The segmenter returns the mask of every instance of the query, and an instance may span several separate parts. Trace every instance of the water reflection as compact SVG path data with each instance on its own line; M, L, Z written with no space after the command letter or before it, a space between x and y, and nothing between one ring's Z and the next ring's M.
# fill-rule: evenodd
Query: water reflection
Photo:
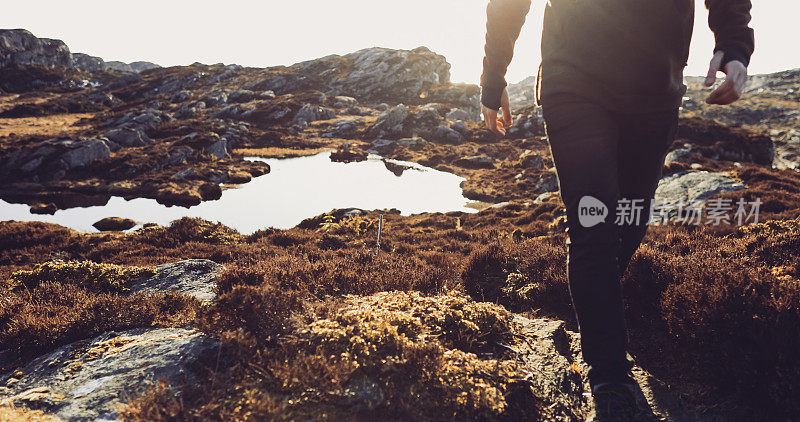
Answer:
M52 222L81 231L96 231L91 224L102 218L111 216L135 219L140 223L152 222L164 225L183 216L200 217L212 221L218 221L245 234L267 227L290 228L306 218L324 213L336 208L387 209L396 208L404 215L426 212L476 211L467 207L469 200L463 196L460 184L463 178L412 163L389 161L388 165L377 156L370 156L367 161L346 164L329 161L330 151L312 156L284 159L248 158L267 162L271 167L271 173L254 179L249 183L225 190L219 200L206 202L190 208L164 206L151 199L140 198L129 200L113 196L106 205L59 210L53 215L30 214L28 205L10 203L0 200L0 219L7 220Z

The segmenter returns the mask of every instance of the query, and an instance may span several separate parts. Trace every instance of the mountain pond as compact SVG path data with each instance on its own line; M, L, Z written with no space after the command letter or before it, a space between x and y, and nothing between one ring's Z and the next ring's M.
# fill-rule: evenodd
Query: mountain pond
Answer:
M184 217L198 217L215 222L220 222L246 235L270 227L285 229L293 227L304 219L325 213L337 208L358 208L366 210L395 208L405 215L428 212L442 212L459 211L470 213L477 211L463 195L460 184L464 179L456 175L408 162L389 160L385 163L378 155L370 155L366 161L347 163L330 161L330 151L314 155L281 159L252 157L245 159L269 163L271 171L247 183L224 188L221 198L188 208L177 206L166 206L148 198L127 199L112 196L106 205L60 209L53 215L32 214L28 205L10 203L0 200L0 220L39 221L54 223L80 231L97 232L92 224L105 217L131 218L139 223L133 230L145 223L168 225L171 221Z

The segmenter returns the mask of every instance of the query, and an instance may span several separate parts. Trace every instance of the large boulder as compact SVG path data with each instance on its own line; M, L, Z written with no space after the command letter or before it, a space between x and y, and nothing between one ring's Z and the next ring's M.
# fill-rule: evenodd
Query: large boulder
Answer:
M185 379L190 382L194 379L192 367L200 358L216 348L217 342L197 332L179 328L149 329L142 328L119 333L110 332L87 341L78 341L36 359L22 369L20 376L3 380L8 387L0 392L0 402L42 410L66 420L118 420L118 406L128 400L144 393L162 379L176 385Z
M105 134L105 137L116 144L126 147L137 147L151 144L154 141L148 137L141 129L126 127L112 130Z
M56 66L71 67L73 59L69 49L64 42L58 40L38 38L28 31L23 29L0 30L0 68L12 65L40 65L49 67Z
M683 171L665 177L661 179L655 193L655 204L666 213L678 210L683 207L691 206L695 209L700 209L707 199L714 195L742 190L746 188L744 184L729 177L724 173L714 173L703 171Z

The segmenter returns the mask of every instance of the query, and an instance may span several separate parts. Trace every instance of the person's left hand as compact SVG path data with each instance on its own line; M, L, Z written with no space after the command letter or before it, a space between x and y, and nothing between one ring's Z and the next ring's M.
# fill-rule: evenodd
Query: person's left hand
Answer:
M501 99L502 121L498 116L498 110L493 110L481 104L484 121L488 129L500 136L505 136L507 127L510 127L512 123L509 97L506 89L503 89Z
M724 69L721 69L721 65L724 55L724 51L718 51L713 57L710 64L709 69L705 82L705 86L710 87L716 82L716 73L721 70L726 74L725 81L712 92L706 100L707 104L728 105L738 100L744 91L748 76L746 67L740 61L734 60L727 63Z

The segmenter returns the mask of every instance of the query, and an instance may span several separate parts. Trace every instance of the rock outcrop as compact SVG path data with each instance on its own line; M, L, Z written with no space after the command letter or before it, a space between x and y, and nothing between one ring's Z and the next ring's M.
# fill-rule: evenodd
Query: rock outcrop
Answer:
M0 31L0 68L12 65L40 65L48 67L56 66L71 67L73 59L69 49L63 41L36 37L29 31L22 29L6 29Z
M0 173L9 180L18 179L31 174L34 181L43 180L60 180L71 170L87 166L98 160L102 160L110 157L110 149L104 141L99 139L82 139L78 140L66 139L53 139L43 142L36 148L16 151L0 161Z
M205 302L211 302L216 296L214 279L224 270L223 266L212 261L203 259L192 259L169 264L165 264L155 267L156 273L146 279L131 286L131 293L179 292L196 298Z
M105 70L106 68L104 60L102 58L82 53L72 53L73 61L73 66L78 69L88 71L98 71Z

